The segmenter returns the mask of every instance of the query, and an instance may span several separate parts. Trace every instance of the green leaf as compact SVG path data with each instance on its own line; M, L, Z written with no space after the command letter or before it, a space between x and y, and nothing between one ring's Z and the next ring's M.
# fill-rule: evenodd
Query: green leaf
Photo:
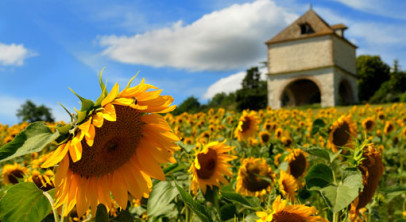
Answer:
M175 163L171 164L167 167L163 169L165 175L168 176L171 174L175 173L176 172L181 171L187 168L188 168L188 166L182 163L178 164L180 163Z
M331 168L324 164L316 164L311 167L305 177L306 183L306 185L309 189L313 187L317 187L321 188L325 187L333 182L333 174Z
M103 204L99 204L97 207L96 215L95 220L97 222L109 222L109 213L108 215L106 207Z
M325 187L320 190L321 194L326 198L328 203L331 208L332 212L335 213L343 209L349 205L358 195L359 191L362 187L362 175L360 171L355 169L347 169L344 173L344 178L342 184L336 185L332 185Z
M194 145L189 145L182 143L184 142L178 141L176 142L174 142L188 153L192 151L196 146Z
M95 105L93 106L98 107L101 105L101 104L104 98L107 97L108 93L106 88L106 84L104 83L102 78L102 74L104 70L104 67L99 74L98 76L99 78L99 84L101 88L102 91L100 96L99 97L96 101Z
M81 110L79 111L83 111L87 112L94 107L94 102L92 100L86 99L82 97L75 92L70 88L69 88L81 101Z
M322 119L317 119L313 121L312 132L311 130L311 135L315 135L318 132L324 127L325 127L326 124L325 123Z
M51 212L52 208L47 198L40 189L38 189L34 183L28 182L23 182L15 185L7 191L6 195L0 200L0 217L1 221L38 222L39 222L47 216Z
M16 136L13 141L1 147L0 148L0 162L12 159L27 154L41 151L42 149L59 137L59 132L52 133L52 131L48 128L44 122L36 122L31 124L25 129Z
M321 148L313 148L309 149L305 149L303 150L310 154L316 156L320 157L325 159L331 163L339 156L339 153L335 153L330 150Z
M147 207L147 215L150 217L156 217L162 215L167 215L173 212L175 205L170 203L178 194L177 188L173 186L170 182L165 181L161 181L159 182L153 186L153 189L148 200Z
M237 210L234 204L233 204L230 203L225 205L220 208L220 216L222 221L225 221L234 218L234 215L237 214Z
M134 218L128 210L123 210L121 211L120 211L117 217L113 219L112 220L112 221L117 222L133 222L134 220Z
M193 200L192 196L188 193L181 187L177 184L176 183L176 188L177 188L182 199L189 208L204 222L212 222L212 220L209 215L205 207L197 201Z
M131 84L133 81L138 75L140 71L138 71L129 81L125 89L130 88Z
M246 199L241 195L232 191L228 191L222 190L221 193L222 197L231 201L235 203L238 203L250 208L255 207Z

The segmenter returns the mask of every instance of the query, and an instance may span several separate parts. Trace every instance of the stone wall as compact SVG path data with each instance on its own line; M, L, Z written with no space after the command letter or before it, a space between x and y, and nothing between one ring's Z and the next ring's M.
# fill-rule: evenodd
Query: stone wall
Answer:
M334 60L334 64L342 68L348 72L354 74L356 73L356 48L353 46L349 44L344 40L343 39L336 36L332 36Z
M293 41L283 42L270 45L268 49L268 69L270 74L280 73L310 69L320 67L330 66L333 65L332 46L331 36L329 35L311 38L301 39Z

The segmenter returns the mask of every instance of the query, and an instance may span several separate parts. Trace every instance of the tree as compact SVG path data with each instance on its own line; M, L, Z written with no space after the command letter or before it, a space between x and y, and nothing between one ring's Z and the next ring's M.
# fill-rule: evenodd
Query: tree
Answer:
M359 97L360 101L367 101L374 95L376 91L380 88L381 84L390 79L390 67L381 60L380 56L362 55L357 57L356 62L356 66L358 78L358 89Z
M402 71L399 66L397 59L396 61L395 59L393 68L391 73L390 74L390 79L381 84L380 88L378 89L370 99L369 102L374 103L379 103L396 102L403 101L404 93L406 93L406 72Z
M248 68L247 73L242 82L242 89L237 90L236 95L237 102L237 106L238 110L248 109L257 110L261 109L266 108L267 104L267 86L266 81L260 81L260 73L258 67L253 67L249 69Z
M28 100L27 100L25 104L22 105L20 109L17 110L17 117L23 121L32 122L39 121L54 122L54 119L51 112L51 109L43 105L39 106L36 106L32 101Z
M193 96L190 96L185 100L174 110L173 114L177 115L182 113L184 112L195 113L200 111L201 106L198 100L198 99Z

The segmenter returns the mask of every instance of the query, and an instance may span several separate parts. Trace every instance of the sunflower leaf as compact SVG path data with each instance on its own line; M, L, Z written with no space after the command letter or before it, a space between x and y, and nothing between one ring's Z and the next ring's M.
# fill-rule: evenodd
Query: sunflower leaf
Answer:
M192 196L188 193L181 187L177 184L176 183L176 188L178 189L180 196L187 206L204 222L211 222L213 221L210 217L205 207L201 204L195 200L193 200Z
M162 215L167 215L173 213L175 205L170 203L178 194L178 190L169 182L165 181L161 181L159 182L153 186L153 189L148 200L147 207L147 213L148 217L156 217Z
M311 167L305 178L306 182L306 185L309 189L313 187L322 188L327 186L333 183L333 174L331 168L324 164L316 164Z
M325 123L322 119L317 119L313 121L313 122L312 128L311 135L314 135L327 125Z
M333 213L335 213L345 208L358 196L360 189L362 189L362 175L360 171L356 169L346 169L344 172L344 177L341 184L337 185L332 185L324 187L320 191L327 201L328 205L330 206Z
M250 208L255 207L246 199L241 195L232 191L228 191L222 190L221 193L222 197L235 203L238 203Z
M129 81L125 89L130 88L131 84L133 81L138 75L140 71L138 71Z
M97 222L108 222L109 220L109 215L108 215L106 207L102 204L99 204L97 207L96 215L95 220Z
M14 139L14 140L4 146L0 147L0 162L8 160L31 153L38 152L40 151L49 144L59 137L59 132L57 131L54 133L48 128L44 122L36 122L31 124L25 129L18 134Z
M104 98L107 97L108 93L107 90L106 85L103 81L102 76L102 74L104 70L104 67L100 72L98 76L99 78L99 82L101 89L101 94L94 105L95 107L99 107L101 104Z
M0 219L3 221L35 222L37 221L39 222L43 219L51 212L52 208L47 198L40 189L38 189L34 183L30 182L24 182L15 185L9 189L5 195L0 201Z

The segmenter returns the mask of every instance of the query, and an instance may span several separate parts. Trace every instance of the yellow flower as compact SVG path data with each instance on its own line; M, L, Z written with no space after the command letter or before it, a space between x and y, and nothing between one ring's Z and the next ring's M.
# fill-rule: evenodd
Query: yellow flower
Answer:
M263 145L267 144L270 141L271 135L268 131L263 131L259 133L259 136L261 144Z
M258 123L259 123L259 119L255 111L250 111L250 113L244 110L242 116L240 117L238 125L234 132L234 136L240 141L244 141L253 136L256 134L259 128Z
M337 151L342 147L348 147L352 148L353 146L352 142L355 136L356 137L357 136L356 132L356 128L355 124L351 121L351 116L347 115L349 116L342 116L332 124L331 129L327 143L327 146L335 152L339 152Z
M64 217L76 206L79 218L90 208L94 217L98 203L104 204L110 212L113 201L116 201L121 208L126 209L129 196L136 199L148 197L152 186L151 177L161 180L166 180L159 163L176 162L172 156L173 152L179 149L173 142L180 140L172 131L170 127L162 116L154 113L164 113L172 111L176 106L170 106L174 98L168 96L160 96L161 90L147 91L158 88L144 83L144 78L140 84L134 87L128 87L119 93L119 87L117 83L102 101L99 108L92 109L86 119L72 130L72 136L55 150L51 156L42 166L44 169L59 163L55 177L55 208L64 205ZM113 200L110 193L114 196Z
M31 177L27 180L33 182L38 188L44 191L47 191L54 188L55 187L54 182L54 175L53 171L49 170L42 174L37 170L35 170L31 173Z
M206 145L204 145L202 149L196 153L194 161L191 166L189 170L192 174L191 189L193 193L197 193L199 186L203 193L206 193L207 186L213 187L214 186L220 187L220 182L224 184L228 184L228 182L223 175L232 177L232 173L229 168L231 166L228 162L236 158L237 157L227 153L231 151L235 148L226 145L224 140L224 142L211 142Z
M391 133L395 128L393 123L390 121L388 121L385 123L384 130L385 135L387 135Z
M329 221L319 216L317 216L318 212L314 207L310 207L303 205L287 205L287 200L281 200L281 196L278 196L274 201L272 205L272 209L268 209L265 211L260 211L255 213L259 218L256 222L326 222Z
M308 163L306 159L306 153L300 149L295 149L293 150L289 150L290 154L289 155L285 157L285 161L289 162L288 163L288 173L295 177L297 180L300 176L304 175L304 173L309 164Z
M17 163L13 163L15 164L8 164L3 167L2 170L1 177L2 175L2 180L5 185L10 184L16 184L18 183L20 179L24 178L24 176L28 174L29 170L25 167L24 167Z
M371 117L366 118L362 123L362 127L368 132L370 131L374 128L375 124L375 120Z
M271 188L272 184L268 181L261 178L258 175L268 178L273 181L274 175L270 166L266 162L266 160L262 158L257 158L251 157L242 160L241 166L238 172L236 187L236 192L240 193L243 195L257 196L261 197L267 193L271 192Z
M279 188L279 189L282 194L286 199L290 199L292 201L296 200L295 199L296 193L298 189L298 185L296 180L291 174L284 172L286 171L281 170L280 175L279 182L278 180Z

